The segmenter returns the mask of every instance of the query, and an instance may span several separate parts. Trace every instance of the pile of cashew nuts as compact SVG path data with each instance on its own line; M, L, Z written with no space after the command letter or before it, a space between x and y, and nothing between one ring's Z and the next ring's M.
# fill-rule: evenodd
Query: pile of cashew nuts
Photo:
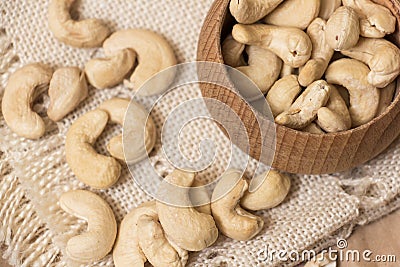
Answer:
M242 72L254 82L265 96L277 124L283 125L294 129L316 134L330 133L348 130L367 123L384 112L393 100L396 88L396 79L400 73L400 49L383 37L395 31L396 19L389 9L368 0L231 0L229 10L238 23L233 28L232 33L222 42L222 52L225 63ZM239 88L246 95L246 88Z

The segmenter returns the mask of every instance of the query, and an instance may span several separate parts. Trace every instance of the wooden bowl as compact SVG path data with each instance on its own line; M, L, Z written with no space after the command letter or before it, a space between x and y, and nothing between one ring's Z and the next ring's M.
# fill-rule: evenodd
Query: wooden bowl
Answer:
M400 132L400 98L398 94L390 107L381 115L368 123L357 128L338 133L316 135L290 129L276 124L276 149L272 164L274 168L291 173L306 174L321 174L338 172L347 170L364 163L375 157L387 148L396 138ZM224 63L221 51L221 42L230 32L235 22L229 12L229 0L216 0L213 5L204 23L199 39L197 61L210 61L220 63ZM260 156L261 137L255 117L250 107L231 91L212 84L200 84L201 90L204 97L216 99L225 103L231 107L243 121L248 133L250 145L250 157L264 161ZM377 3L387 7L397 18L396 32L387 38L399 47L400 41L399 27L400 23L400 3L396 0L373 0ZM261 125L268 125L267 118L262 118ZM398 78L397 83L397 92L400 83Z

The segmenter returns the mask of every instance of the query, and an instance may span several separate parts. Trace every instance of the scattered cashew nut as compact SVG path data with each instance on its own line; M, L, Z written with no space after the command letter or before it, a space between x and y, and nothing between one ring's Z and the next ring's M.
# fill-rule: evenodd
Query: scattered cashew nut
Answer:
M133 50L129 49L124 49L117 51L113 54L109 54L107 58L102 58L92 59L85 64L85 70L87 78L91 85L98 89L102 89L112 87L117 85L123 81L125 77L130 71L133 67L135 63L136 59L136 54Z
M225 39L222 44L221 50L224 61L224 63L234 68L246 65L246 63L244 59L243 54L245 47L245 45L240 43L233 39L232 35L230 33Z
M135 51L137 55L138 64L130 78L130 82L125 83L128 87L138 92L139 95L145 96L158 94L164 92L173 81L175 77L175 72L171 71L155 81L153 86L146 87L147 91L139 90L139 89L143 84L156 74L172 66L176 65L177 61L172 48L165 38L158 34L148 30L142 29L129 29L125 30L121 30L114 33L104 42L103 47L106 54L110 55L116 52L116 51L129 48Z
M220 179L215 188L212 197L212 201L211 205L212 213L219 230L226 236L236 240L245 241L249 240L258 234L262 230L264 223L261 217L256 216L246 211L240 207L240 203L241 199L248 188L247 181L242 176L242 172L235 170L227 170Z
M247 24L251 24L256 22L264 17L276 8L284 0L231 0L229 8L231 13L236 20L240 23Z
M318 16L320 8L320 0L286 0L270 13L265 17L264 22L268 24L279 26L291 27L295 27L303 30L307 28L310 23ZM297 11L301 10L301 12ZM295 16L292 14L296 14Z
M368 65L371 70L368 75L368 82L373 85L379 88L387 87L400 73L400 49L392 43L384 39L361 38L357 44L357 45L347 50L340 51L342 54L361 61Z
M93 145L104 129L108 121L109 117L105 111L97 109L99 110L91 111L83 115L74 122L68 131L66 138L65 150L67 163L80 181L96 189L106 189L113 185L119 178L121 171L121 166L116 159L99 154L94 150Z
M36 97L45 91L47 86L50 82L53 72L49 66L39 63L33 63L25 66L17 70L10 76L3 95L2 104L2 113L7 124L13 132L22 137L33 139L38 139L44 135L45 131L45 123L41 117L31 109L31 106Z
M320 9L318 17L323 18L321 19L327 20L329 19L336 9L340 7L342 3L342 0L320 0Z
M331 88L329 84L323 80L319 80L314 82L306 88L306 90L302 93L288 110L282 113L276 117L275 122L278 124L286 126L295 129L300 130L304 128L314 121L317 116L317 111L326 104L330 96Z
M335 51L327 44L324 30L326 26L326 22L320 18L316 18L309 26L307 29L307 33L311 40L313 48L311 58L302 69L299 74L298 78L299 82L302 86L307 86L313 82L320 79L323 75Z
M248 210L256 211L260 210L273 208L277 206L284 201L290 189L291 183L289 177L286 175L274 170L271 170L259 175L263 177L263 182L256 191L252 192L246 191L243 196L241 200L240 205L244 208Z
M60 207L66 212L76 217L87 220L88 226L88 230L80 235L75 236L68 240L66 248L66 255L73 260L82 263L87 263L97 261L105 257L112 249L117 233L117 225L114 214L107 202L97 195L89 191L81 190L74 190L62 194L59 200Z
M379 90L380 92L380 99L377 114L377 116L381 114L389 107L393 100L395 94L396 86L396 82L393 82L387 86L386 87Z
M110 31L99 19L88 19L80 21L73 21L70 14L70 10L75 0L52 0L49 5L48 12L48 23L51 31L58 40L68 45L81 48L98 47L100 46L110 33Z
M325 77L328 83L342 85L349 91L350 97L350 105L349 110L352 121L352 126L356 127L366 123L373 119L377 113L377 111L379 104L379 90L368 82L367 77L370 69L364 64L357 60L353 59L344 58L330 64L325 74Z
M49 90L50 104L48 108L47 113L49 118L54 121L58 121L65 117L68 113L74 110L88 95L88 88L87 83L84 72L80 68L76 67L67 67L58 69L54 72L53 76L50 82Z
M311 56L312 44L310 39L306 33L296 28L281 27L259 24L250 25L236 24L233 28L232 34L234 39L239 42L245 44L259 46L265 49L268 49L277 55L287 64L294 68L297 68L305 64Z

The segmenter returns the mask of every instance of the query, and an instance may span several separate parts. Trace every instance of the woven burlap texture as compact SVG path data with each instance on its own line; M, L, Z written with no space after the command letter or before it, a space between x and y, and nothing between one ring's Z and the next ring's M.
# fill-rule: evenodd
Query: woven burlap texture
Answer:
M213 246L197 253L190 253L189 266L255 266L293 266L297 262L258 261L258 253L267 245L269 249L296 251L313 248L319 250L335 243L336 237L347 237L356 223L365 223L378 218L400 206L398 195L400 184L398 169L400 158L400 143L396 143L381 156L367 164L348 173L322 176L305 176L291 175L293 185L286 201L275 209L257 212L265 220L265 227L257 237L247 242L234 241L221 235ZM63 212L56 202L62 193L71 189L82 188L89 189L77 180L66 163L64 151L65 134L71 124L84 113L95 108L103 101L115 96L129 97L133 94L122 85L108 90L96 90L91 87L89 97L72 113L59 123L55 124L46 119L47 134L38 141L25 140L13 134L5 124L4 119L0 117L0 147L1 153L0 178L0 242L8 248L3 256L16 266L64 266L74 264L62 255L67 240L85 229L86 223ZM179 62L195 61L197 41L202 23L213 1L171 0L83 0L78 3L73 17L82 18L96 17L103 20L114 30L129 28L146 28L161 34L172 44ZM66 46L53 38L48 28L46 19L47 1L14 0L0 2L0 27L5 30L0 37L1 71L0 96L10 74L18 67L34 62L45 62L55 68L63 66L82 66L91 58L102 55L102 49L77 49ZM203 138L212 138L218 145L215 164L199 176L207 180L221 172L226 164L229 141L210 120L199 120L187 126L180 136L184 153L190 157L198 156L195 147ZM134 206L151 199L133 181L125 167L119 182L109 190L95 191L110 203L119 222ZM201 96L198 87L194 85L173 92L152 113L158 128L171 109L183 101ZM110 126L95 145L99 152L106 154L105 145L109 139L122 130L117 126ZM161 156L159 142L150 157L161 173L172 170ZM113 266L112 257L108 257L89 266ZM42 114L47 101L44 99L33 108ZM256 164L252 160L249 170Z

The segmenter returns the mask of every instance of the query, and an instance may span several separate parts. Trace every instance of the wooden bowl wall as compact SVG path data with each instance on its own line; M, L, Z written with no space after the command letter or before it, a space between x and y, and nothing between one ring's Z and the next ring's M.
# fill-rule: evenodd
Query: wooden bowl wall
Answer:
M400 98L398 94L390 107L384 113L367 124L345 132L317 135L294 130L276 124L276 149L272 166L277 169L291 173L306 174L320 174L344 171L364 163L375 157L387 148L396 138L400 132ZM221 42L230 32L235 22L228 10L230 0L216 0L213 5L204 23L200 36L198 46L198 61L210 61L220 63L224 63L221 51ZM230 106L242 119L248 132L250 145L250 154L253 158L260 159L260 149L261 144L260 131L254 115L250 108L244 104L237 95L226 89L210 84L201 84L201 90L204 97L213 98L223 102ZM396 32L387 38L399 47L400 41L399 25L400 19L400 3L396 0L373 0L377 3L387 7L397 17ZM264 118L260 125L268 125L267 118ZM400 83L398 78L397 83L397 92Z

